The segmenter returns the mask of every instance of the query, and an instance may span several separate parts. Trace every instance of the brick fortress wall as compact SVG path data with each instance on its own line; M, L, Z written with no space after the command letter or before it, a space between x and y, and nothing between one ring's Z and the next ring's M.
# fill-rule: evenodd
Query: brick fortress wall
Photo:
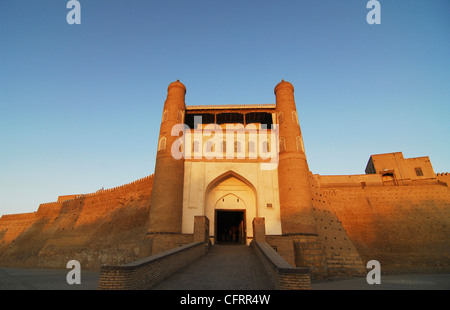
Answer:
M301 235L267 236L267 241L293 266L310 266L314 276L328 276L358 274L363 273L366 262L373 259L380 260L383 273L406 272L450 272L450 191L447 185L449 174L437 174L437 182L414 182L404 186L387 186L381 185L361 186L360 182L352 182L342 185L321 183L317 175L311 175L311 193L313 204L313 213L318 235ZM149 176L129 184L63 201L41 204L36 212L10 215L3 215L0 219L0 266L23 267L64 268L68 260L78 259L84 269L99 270L101 265L128 263L193 241L193 235L175 234L148 234L148 216L153 176Z
M435 272L450 272L450 189L444 181L446 176L437 175L437 181L427 181L413 182L406 185L391 186L381 185L363 186L358 183L327 187L326 183L322 185L323 195L331 202L328 206L324 203L324 211L335 214L347 232L350 239L365 262L374 259L380 261L382 273L412 272L416 273Z
M127 263L149 255L151 251L151 241L146 236L148 225L148 218L153 180L153 174L128 184L90 194L73 196L66 196L72 199L41 204L36 212L12 215L3 215L0 219L0 265L14 267L65 268L68 261L74 259L79 261L84 269L98 270L101 265Z
M267 236L267 242L276 249L278 253L284 257L292 266L308 266L311 270L311 276L314 278L320 278L340 276L358 276L366 273L365 263L354 245L343 224L334 210L333 204L323 192L317 181L310 173L310 186L313 208L313 216L316 226L317 234L297 234L278 236Z

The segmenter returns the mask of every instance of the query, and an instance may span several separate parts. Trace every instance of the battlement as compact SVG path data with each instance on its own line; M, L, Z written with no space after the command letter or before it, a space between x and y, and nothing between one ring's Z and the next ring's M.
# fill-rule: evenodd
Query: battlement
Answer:
M153 174L148 176L141 178L130 183L107 189L101 189L95 192L86 194L81 194L67 195L59 196L57 201L51 202L41 203L36 213L41 216L53 214L59 212L63 204L72 201L88 197L92 197L100 195L106 194L127 188L138 183L144 182L153 179L154 175Z
M148 176L147 176L126 184L111 188L107 189L101 189L96 191L96 192L85 194L78 194L66 195L58 196L58 200L55 202L41 203L41 206L46 205L64 202L81 198L89 197L118 190L131 185L151 179L153 179L154 175L153 174Z
M36 212L23 214L5 215L0 218L0 265L5 266L19 266L49 268L63 268L69 259L78 259L85 268L99 268L99 264L106 263L117 263L130 262L143 255L147 255L149 244L143 241L147 227L149 209L153 183L153 174L127 184L87 194L59 196L58 201L40 204Z

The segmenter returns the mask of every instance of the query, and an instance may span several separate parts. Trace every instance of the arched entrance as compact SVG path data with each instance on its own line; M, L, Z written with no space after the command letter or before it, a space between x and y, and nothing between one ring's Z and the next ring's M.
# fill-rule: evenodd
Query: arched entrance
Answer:
M245 244L246 242L245 210L222 210L216 209L215 214L215 229L216 227L215 236L215 243L220 244L228 244L232 245Z
M210 220L211 233L213 233L214 241L220 244L249 244L253 235L253 231L251 222L253 218L257 217L257 207L256 194L253 185L244 178L231 171L217 178L207 187L205 201L205 214Z

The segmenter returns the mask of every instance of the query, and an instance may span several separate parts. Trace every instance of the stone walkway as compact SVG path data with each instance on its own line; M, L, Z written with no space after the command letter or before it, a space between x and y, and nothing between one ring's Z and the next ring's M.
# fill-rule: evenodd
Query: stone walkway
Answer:
M272 282L266 274L263 266L254 252L253 248L243 245L214 245L207 254L181 271L171 276L154 288L154 290L270 290L274 289Z

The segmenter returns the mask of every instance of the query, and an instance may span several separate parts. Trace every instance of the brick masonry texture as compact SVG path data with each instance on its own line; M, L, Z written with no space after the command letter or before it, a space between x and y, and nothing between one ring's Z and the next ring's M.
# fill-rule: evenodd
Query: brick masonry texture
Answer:
M251 245L265 268L276 288L282 290L307 290L311 289L311 282L309 268L305 267L293 267L282 257L267 243L263 241L252 241Z
M66 268L67 261L75 259L80 262L83 270L99 270L101 265L112 264L124 264L148 256L151 250L151 240L146 237L148 217L153 176L149 176L129 184L87 195L81 195L77 198L58 202L41 204L37 212L14 215L5 215L0 218L0 265L6 267L59 268Z
M336 214L364 261L376 259L380 262L382 269L385 273L411 272L450 272L450 192L447 186L434 184L430 185L422 185L398 186L358 187L337 187L327 191L329 198L332 203L332 211Z
M117 266L102 266L98 289L105 290L136 290L149 289L156 285L174 273L191 263L205 254L206 250L204 242L197 242L186 245L128 264Z
M316 182L311 182L314 215L318 235L300 235L266 236L267 242L292 266L309 266L314 277L363 274L366 262L373 259L380 260L383 273L413 272L450 272L450 191L446 185L429 183L404 186L344 186L322 187ZM6 267L63 268L70 259L79 259L83 269L100 270L101 265L124 264L186 244L193 242L194 235L172 234L147 234L148 226L147 219L151 194L152 178L148 177L114 189L60 202L41 204L37 212L2 216L0 220L0 265Z

